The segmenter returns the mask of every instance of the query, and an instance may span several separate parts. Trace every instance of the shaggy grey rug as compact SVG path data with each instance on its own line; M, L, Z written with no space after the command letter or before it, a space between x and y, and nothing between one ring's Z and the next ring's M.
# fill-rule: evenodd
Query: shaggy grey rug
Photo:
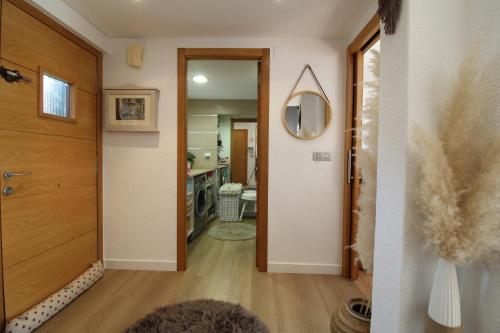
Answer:
M256 226L252 224L247 223L235 222L224 222L213 226L209 229L208 234L212 237L219 240L225 240L234 241L247 240L252 239L256 237Z
M203 333L269 333L269 331L263 323L254 315L239 305L226 302L211 300L198 300L161 307L153 313L148 315L126 330L125 333Z

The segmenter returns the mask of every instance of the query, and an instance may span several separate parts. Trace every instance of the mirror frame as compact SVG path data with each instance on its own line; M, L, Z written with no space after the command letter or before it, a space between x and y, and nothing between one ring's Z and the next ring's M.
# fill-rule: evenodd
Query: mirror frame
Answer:
M292 136L301 140L312 140L317 138L323 135L327 131L331 124L333 120L333 110L331 104L323 94L316 91L308 90L301 90L294 93L288 97L283 106L281 114L282 122L283 126L288 133ZM294 98L299 95L306 94L304 93L308 93L316 95L323 99L328 110L327 113L327 117L326 124L324 128L318 135L307 137L303 137L298 135L289 128L286 122L286 114L288 103Z

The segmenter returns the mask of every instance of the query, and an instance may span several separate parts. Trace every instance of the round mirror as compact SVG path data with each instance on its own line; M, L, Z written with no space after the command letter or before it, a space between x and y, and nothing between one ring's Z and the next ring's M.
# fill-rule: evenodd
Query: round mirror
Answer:
M332 111L330 104L322 94L312 91L299 91L291 96L284 105L282 117L285 128L290 134L300 139L311 139L316 138L323 134L330 124Z

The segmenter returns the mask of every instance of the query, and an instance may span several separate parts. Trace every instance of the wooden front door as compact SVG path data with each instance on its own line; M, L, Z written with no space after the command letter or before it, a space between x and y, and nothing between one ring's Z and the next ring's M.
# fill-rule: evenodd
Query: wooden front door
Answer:
M34 16L32 7L28 13L25 2L2 0L0 60L2 66L19 72L32 81L8 82L0 77L0 165L2 194L0 198L5 314L7 320L15 317L57 291L86 270L98 259L98 105L98 64L100 57L90 52ZM59 94L58 88L65 92Z
M232 129L231 156L231 181L234 183L240 183L247 186L247 176L248 136L248 130L244 129Z

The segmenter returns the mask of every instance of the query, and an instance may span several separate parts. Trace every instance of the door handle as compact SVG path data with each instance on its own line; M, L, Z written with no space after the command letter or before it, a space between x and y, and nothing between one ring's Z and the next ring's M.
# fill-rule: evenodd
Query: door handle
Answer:
M6 179L8 179L12 177L21 176L25 176L30 175L33 173L31 172L19 172L17 173L9 171L5 171L3 174L3 177Z
M347 168L347 183L350 185L353 179L352 172L353 165L352 160L355 155L356 154L352 151L355 150L352 148L348 150L348 154L347 163L348 163Z

